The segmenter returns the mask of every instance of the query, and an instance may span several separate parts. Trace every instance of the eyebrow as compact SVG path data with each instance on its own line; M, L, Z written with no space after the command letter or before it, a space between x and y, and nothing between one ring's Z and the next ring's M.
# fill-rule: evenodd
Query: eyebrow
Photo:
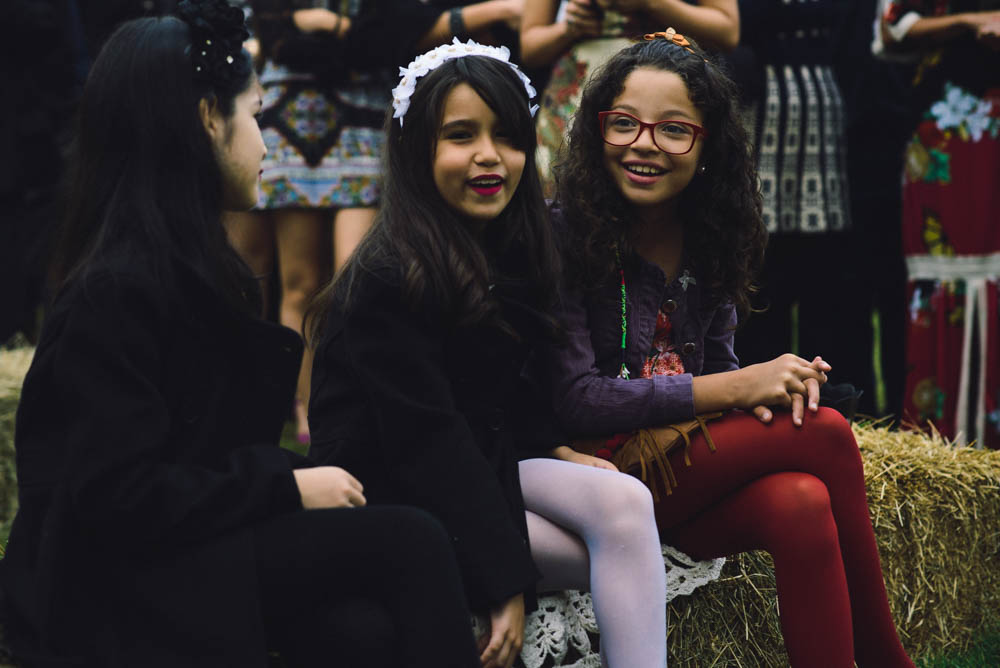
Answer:
M677 109L668 109L659 114L660 118L665 120L672 117L681 116L691 120L695 120L693 116L683 110ZM630 105L624 104L620 104L615 106L616 109L620 109L628 112L635 116L639 116L639 111Z
M471 119L464 119L464 118L447 122L442 125L439 132L444 132L451 129L462 127L474 127L478 125L478 123Z

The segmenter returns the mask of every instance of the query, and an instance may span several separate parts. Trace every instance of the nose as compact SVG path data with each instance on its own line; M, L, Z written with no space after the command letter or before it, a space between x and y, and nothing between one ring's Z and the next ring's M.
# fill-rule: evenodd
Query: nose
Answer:
M262 135L262 133L258 128L257 137L258 146L261 153L261 160L265 159L267 152L267 147Z
M638 135L632 145L636 150L653 151L659 150L655 142L653 134L654 130L653 126L641 127Z
M495 143L492 138L488 136L484 136L479 142L476 148L475 159L477 164L489 165L499 163L499 153Z

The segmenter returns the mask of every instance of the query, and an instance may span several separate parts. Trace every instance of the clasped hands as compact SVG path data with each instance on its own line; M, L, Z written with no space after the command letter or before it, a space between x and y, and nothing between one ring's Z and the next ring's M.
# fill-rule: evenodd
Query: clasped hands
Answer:
M736 407L750 410L761 422L769 423L773 418L772 406L790 407L794 425L801 426L806 408L813 413L818 412L820 386L827 381L827 373L833 368L818 355L810 362L794 354L787 353L770 361L745 367L736 372L740 377L735 381L739 384L738 395L742 398Z

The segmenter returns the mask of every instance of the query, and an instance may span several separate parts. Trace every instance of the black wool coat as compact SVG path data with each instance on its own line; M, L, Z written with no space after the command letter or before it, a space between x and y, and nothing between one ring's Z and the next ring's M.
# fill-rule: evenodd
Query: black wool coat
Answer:
M17 416L15 441L20 504L0 571L6 610L8 640L27 666L260 667L267 665L250 526L266 518L302 509L292 470L309 462L276 446L293 395L302 347L297 333L231 310L188 270L178 266L168 282L152 276L143 258L120 258L63 292L51 310L24 385Z
M484 610L523 592L530 609L539 575L530 554L517 465L520 458L540 456L565 441L557 430L549 402L539 400L522 371L546 334L541 312L535 309L531 287L514 281L497 280L491 291L503 317L519 335L515 338L493 325L461 326L427 299L421 308L412 308L402 297L398 276L389 270L364 274L352 287L351 307L345 311L335 298L314 358L310 407L311 458L317 462L345 467L362 482L368 502L416 505L436 516L450 533L471 609Z

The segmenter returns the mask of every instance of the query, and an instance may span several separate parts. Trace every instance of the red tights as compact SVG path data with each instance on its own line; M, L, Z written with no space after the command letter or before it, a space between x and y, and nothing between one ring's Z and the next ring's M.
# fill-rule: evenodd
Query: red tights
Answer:
M692 439L691 468L678 456L670 460L679 484L668 497L661 489L655 511L662 539L696 558L713 558L756 549L768 550L774 561L783 635L791 664L796 667L851 668L855 660L860 668L914 668L900 643L891 617L867 503L861 458L849 425L835 410L821 408L817 415L807 413L801 427L795 427L788 413L777 413L769 426L761 423L751 414L733 413L708 424L718 452L710 452L701 434Z

